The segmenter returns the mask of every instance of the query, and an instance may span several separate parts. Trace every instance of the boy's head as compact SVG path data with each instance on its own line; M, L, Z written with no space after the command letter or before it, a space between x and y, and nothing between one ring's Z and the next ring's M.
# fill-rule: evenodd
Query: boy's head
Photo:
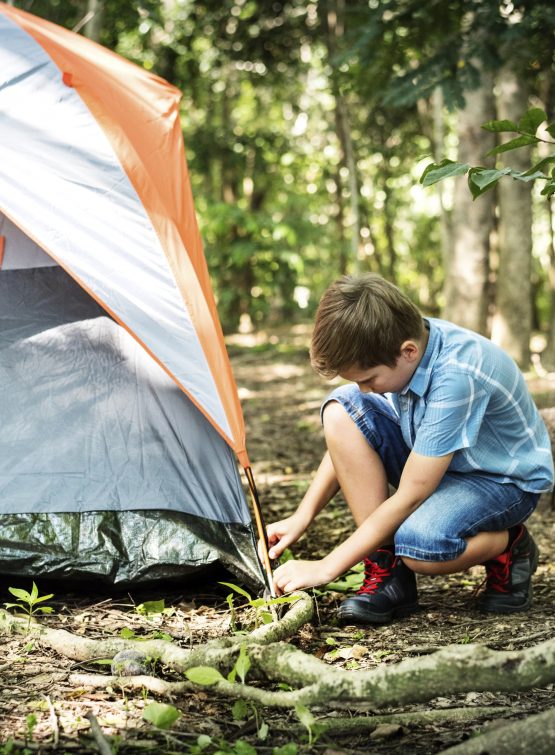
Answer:
M401 345L410 340L419 342L424 338L425 330L423 318L413 303L393 285L378 275L369 273L358 277L344 276L333 283L323 295L318 308L311 346L311 361L314 368L324 377L329 378L355 366L364 369L381 365L393 368L401 354Z

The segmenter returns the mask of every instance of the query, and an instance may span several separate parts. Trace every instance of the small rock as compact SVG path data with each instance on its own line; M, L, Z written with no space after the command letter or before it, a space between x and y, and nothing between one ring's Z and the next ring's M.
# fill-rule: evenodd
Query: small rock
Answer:
M150 664L146 656L138 651L134 650L124 650L116 654L112 660L111 669L113 675L120 676L134 676L148 673Z
M370 739L385 739L393 737L398 735L402 733L402 726L397 724L379 724L372 732L370 735Z

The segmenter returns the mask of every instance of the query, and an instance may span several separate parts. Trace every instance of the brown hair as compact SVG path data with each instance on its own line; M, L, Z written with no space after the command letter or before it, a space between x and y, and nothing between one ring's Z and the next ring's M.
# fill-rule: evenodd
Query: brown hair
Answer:
M364 369L380 365L393 367L400 354L400 348L405 340L420 340L424 334L424 324L422 316L414 304L395 286L378 275L369 273L358 277L344 276L333 283L325 292L318 307L310 351L312 366L323 376L331 379L343 370L356 366Z

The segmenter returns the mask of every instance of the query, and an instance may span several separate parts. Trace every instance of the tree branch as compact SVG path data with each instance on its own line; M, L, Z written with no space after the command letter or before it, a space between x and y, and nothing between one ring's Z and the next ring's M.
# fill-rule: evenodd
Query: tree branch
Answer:
M480 736L475 736L460 744L443 751L440 755L481 755L485 752L489 755L528 755L532 753L536 755L552 755L555 750L555 709L551 709L502 726L496 726Z

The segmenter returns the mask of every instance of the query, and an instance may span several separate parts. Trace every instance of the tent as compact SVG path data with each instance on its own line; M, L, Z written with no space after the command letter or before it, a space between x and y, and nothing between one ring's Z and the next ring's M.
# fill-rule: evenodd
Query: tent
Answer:
M0 2L0 427L0 572L27 576L76 577L123 583L180 576L219 560L251 584L265 581L255 544L256 536L237 469L236 456L244 467L257 505L256 491L246 450L243 418L222 335L195 216L180 125L178 89L86 38Z

